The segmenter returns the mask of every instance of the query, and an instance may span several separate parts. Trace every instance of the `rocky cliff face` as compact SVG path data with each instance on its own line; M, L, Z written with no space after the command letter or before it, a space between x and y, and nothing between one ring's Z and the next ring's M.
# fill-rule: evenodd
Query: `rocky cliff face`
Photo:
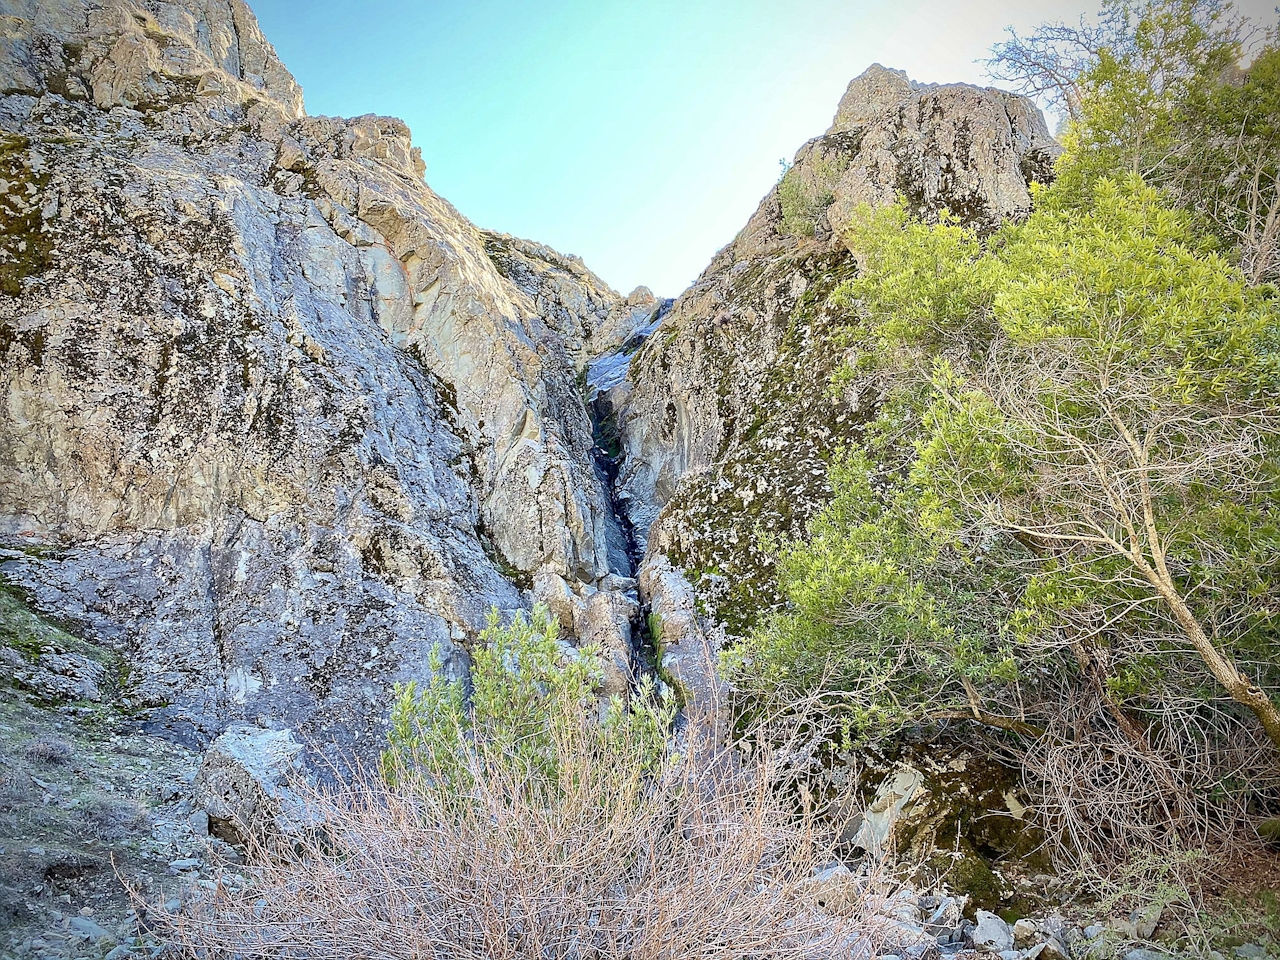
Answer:
M715 645L703 628L711 621L739 634L775 602L770 556L761 541L795 534L827 498L826 461L834 450L856 440L876 401L874 391L854 385L835 398L826 390L830 375L845 356L829 336L833 322L848 323L847 309L834 306L830 295L857 271L856 260L839 235L858 204L890 204L901 194L919 216L934 217L944 208L983 230L1030 211L1030 183L1049 178L1058 151L1037 108L1027 99L989 88L914 84L903 73L875 65L849 84L829 131L801 147L792 166L732 243L721 250L631 362L628 377L607 397L621 426L623 462L618 495L647 550L639 576L654 609L686 610L663 630L672 663L700 660L696 650ZM682 570L708 617L689 617L688 588L670 574ZM689 681L705 684L704 670Z
M425 185L421 159L403 122L371 116L349 120L305 116L301 92L239 0L76 0L54 3L0 3L0 180L0 374L7 400L0 422L0 528L7 544L0 572L44 608L125 654L134 667L135 699L164 727L202 742L236 718L297 727L304 736L342 745L375 745L391 682L422 675L436 646L453 672L465 669L464 643L481 626L486 609L525 606L536 587L617 650L627 642L614 618L588 616L588 607L628 608L628 557L592 454L593 432L579 384L592 352L622 343L659 308L647 290L622 299L576 260L524 241L481 232Z

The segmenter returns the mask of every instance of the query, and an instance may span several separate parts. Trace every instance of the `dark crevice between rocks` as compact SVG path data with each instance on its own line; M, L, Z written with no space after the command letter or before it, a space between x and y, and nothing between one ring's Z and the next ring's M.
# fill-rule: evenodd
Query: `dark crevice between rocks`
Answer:
M587 408L591 420L593 435L592 455L594 468L606 495L610 515L608 519L610 540L617 539L621 547L619 559L626 558L614 572L632 579L636 578L644 552L623 500L619 495L618 480L625 456L617 410L605 391L600 391L587 398ZM631 637L630 668L633 690L647 677L657 678L658 673L656 644L649 627L649 607L640 596L637 588L638 609L630 624ZM610 550L611 558L618 551Z
M611 515L610 522L611 534L615 533L626 562L615 572L627 577L635 577L643 554L634 528L618 494L617 483L624 455L616 411L605 393L598 393L588 404L593 434L592 456L596 473L605 491Z

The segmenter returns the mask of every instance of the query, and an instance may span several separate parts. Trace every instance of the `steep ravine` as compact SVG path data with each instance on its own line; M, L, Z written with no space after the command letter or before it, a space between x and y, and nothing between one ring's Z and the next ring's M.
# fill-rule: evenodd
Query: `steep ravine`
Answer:
M842 226L859 203L884 204L904 193L919 216L936 217L944 207L982 230L1029 211L1032 182L1048 175L1057 148L1033 104L1009 93L963 85L917 85L900 72L874 66L850 83L829 131L801 147L785 181L770 191L746 226L714 259L635 354L607 398L622 437L615 500L626 513L642 552L636 568L640 594L660 634L659 671L679 686L689 710L722 710L727 693L715 669L717 652L781 603L766 537L776 542L802 534L809 518L829 501L828 466L834 452L858 444L879 397L876 381L855 378L837 393L830 389L832 375L843 361L856 359L841 333L858 324L857 308L836 294L859 266L842 238ZM959 745L932 744L913 753L860 757L861 777L883 777L885 791L905 787L897 799L915 806L909 843L923 883L953 883L989 909L1043 892L1042 863L1027 855L1035 832L1025 828L1016 775ZM873 810L899 801L874 793L866 798Z
M619 417L617 388L625 382L631 360L661 323L671 308L673 300L661 300L647 319L617 348L592 359L588 366L585 384L586 404L591 417L594 443L592 453L600 481L608 495L611 523L623 543L627 566L619 572L635 583L644 555L644 546L638 534L619 482L625 458ZM631 683L633 690L646 678L661 677L658 653L650 622L651 607L647 600L637 593L637 605L630 621L630 661Z
M5 734L59 739L78 759L13 800L15 810L67 810L91 798L70 781L78 770L114 795L145 788L158 834L130 819L119 842L136 843L130 865L158 884L202 846L214 798L192 792L197 753L229 730L237 744L268 742L325 757L372 757L382 745L393 684L429 677L433 653L458 678L491 607L509 615L543 601L575 642L600 645L609 664L605 693L624 694L651 671L676 684L689 710L722 707L715 651L744 622L725 613L767 610L770 568L752 552L757 526L792 535L825 498L825 456L857 436L871 397L858 390L830 398L823 379L837 360L822 338L835 317L830 294L857 266L838 238L838 217L858 202L885 202L904 184L926 216L947 205L989 223L1026 209L1028 181L1055 149L1030 103L997 91L921 85L878 67L851 83L831 129L796 154L796 177L824 178L834 201L803 236L788 232L778 189L678 301L612 290L579 260L538 243L479 229L430 188L408 128L393 117L307 117L300 91L241 0L73 0L19 5L0 38L0 176L8 187L0 221L0 581L0 626L27 631L0 649L11 690ZM91 895L108 870L52 817L48 844L34 844L0 888L40 887L30 923L67 922L52 898ZM14 770L61 762L7 752Z
M378 748L393 683L424 678L434 649L451 676L467 671L467 652L493 606L508 614L540 600L553 606L567 634L610 651L612 687L625 686L633 609L626 542L592 455L593 429L580 386L590 358L619 348L660 305L645 288L622 297L573 257L529 241L479 230L425 184L423 162L404 123L389 117L307 117L300 91L242 2L73 2L23 5L7 20L0 64L0 172L9 188L0 218L0 378L7 400L0 422L0 574L42 609L127 659L136 700L160 728L202 746L236 721L292 730L322 751L368 756Z
M902 196L927 220L946 209L982 230L1030 211L1032 183L1049 176L1059 149L1031 100L991 88L914 83L903 72L874 65L849 83L829 130L800 147L784 179L765 196L753 216L682 295L629 364L626 378L609 392L622 436L617 498L645 550L637 569L642 595L663 623L664 655L674 673L705 660L726 638L742 634L778 603L771 557L760 546L761 533L777 540L795 536L828 499L827 465L832 452L857 442L876 401L876 383L852 381L836 396L829 389L830 375L851 353L840 345L839 328L857 324L856 310L832 297L857 272L856 258L843 241L842 228L858 204L887 204ZM689 680L693 689L715 686L704 669Z
M644 546L632 518L625 492L619 485L626 454L622 441L624 428L620 420L632 360L662 323L674 304L672 299L659 300L642 323L635 325L626 340L613 349L592 358L587 367L584 384L585 400L592 422L594 443L592 453L601 480L608 492L612 516L625 542L628 561L627 576L635 576L644 552Z

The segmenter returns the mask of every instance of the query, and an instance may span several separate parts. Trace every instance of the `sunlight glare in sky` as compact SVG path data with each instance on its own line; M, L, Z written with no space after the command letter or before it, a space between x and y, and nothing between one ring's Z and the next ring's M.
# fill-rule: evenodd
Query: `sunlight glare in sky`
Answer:
M847 82L876 60L924 82L989 82L978 60L1011 23L1022 31L1050 18L1074 21L1097 4L1055 0L1007 3L954 0L549 0L537 4L519 0L364 0L250 0L266 34L304 88L308 113L319 115L383 114L404 118L423 151L430 186L479 226L519 235L583 257L587 265L624 294L640 283L667 297L680 293L744 224L779 173L779 162L826 129ZM1237 8L1263 22L1274 22L1273 0L1247 0Z

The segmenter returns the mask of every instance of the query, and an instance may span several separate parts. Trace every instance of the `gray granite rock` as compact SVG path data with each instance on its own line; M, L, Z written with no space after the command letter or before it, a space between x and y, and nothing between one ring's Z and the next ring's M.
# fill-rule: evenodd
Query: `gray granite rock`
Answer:
M468 669L463 645L481 629L490 605L511 612L536 599L524 589L545 571L586 592L611 591L611 575L630 575L626 546L592 456L592 425L578 382L594 351L614 350L658 308L651 293L617 294L575 259L536 244L481 232L426 186L421 156L402 121L374 116L343 119L305 116L300 90L242 2L66 1L7 5L0 70L0 172L13 229L0 236L0 380L7 402L0 424L0 535L18 547L0 573L33 594L38 604L126 655L140 701L160 730L203 744L235 720L281 722L317 742L368 755L376 750L393 682L425 678L433 649L453 676ZM615 650L630 639L602 614L596 639ZM61 672L91 696L91 678L66 666Z
M231 843L271 842L280 838L297 835L313 824L304 800L295 790L310 778L302 760L302 747L290 730L260 730L239 723L231 727L213 741L203 758L193 786L194 803L208 816L210 833ZM199 861L185 860L169 865L174 872L199 868Z
M1014 945L1014 937L1009 925L996 914L983 910L978 910L976 916L977 924L970 937L976 949L991 953L999 953L1012 949Z

